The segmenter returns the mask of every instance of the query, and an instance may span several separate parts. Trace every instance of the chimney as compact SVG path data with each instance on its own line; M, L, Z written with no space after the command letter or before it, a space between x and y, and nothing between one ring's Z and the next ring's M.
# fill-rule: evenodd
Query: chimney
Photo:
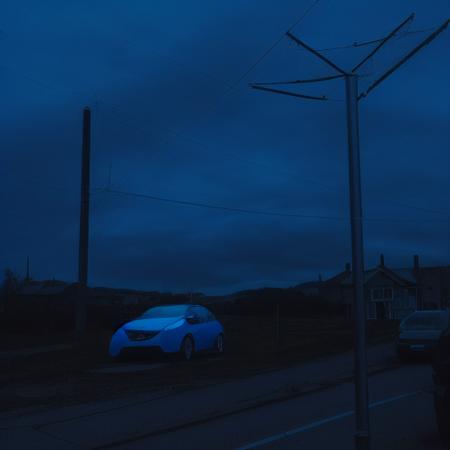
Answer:
M351 265L348 261L345 265L345 270L346 272L350 272L351 270Z
M419 255L415 254L417 255L414 255L414 269L417 270L419 269Z
M320 282L324 281L322 280L322 276L320 273L318 276L318 281Z
M379 265L383 267L384 267L385 263L384 262L384 254L380 254L380 263Z

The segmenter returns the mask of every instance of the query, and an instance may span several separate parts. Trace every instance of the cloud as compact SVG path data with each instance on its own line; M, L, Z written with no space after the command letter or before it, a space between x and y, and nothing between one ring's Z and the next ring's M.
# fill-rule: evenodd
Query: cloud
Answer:
M105 9L104 2L53 3L5 10L2 43L5 49L3 78L8 115L4 116L2 137L6 151L2 157L0 187L8 221L1 224L3 263L23 272L25 257L30 255L35 277L75 279L78 235L81 111L87 103L92 106L92 187L107 186L110 177L115 188L169 198L241 208L345 218L341 220L278 218L201 209L103 193L93 193L91 207L91 283L166 290L203 289L210 292L229 291L243 286L286 285L340 270L350 257L348 216L348 187L345 109L342 80L320 87L337 102L311 103L249 90L248 81L297 78L328 73L328 68L283 40L259 66L230 91L230 87L275 40L306 5L289 0L280 5L250 1L242 2L201 2L193 6L178 2L113 2ZM387 220L367 222L365 229L367 262L373 261L382 249L397 264L416 251L431 263L448 263L449 236L444 222L420 222L444 216L403 205L408 204L439 210L448 209L448 109L447 62L442 59L440 43L436 41L417 62L406 67L361 104L361 143L364 207L367 218ZM387 2L370 6L351 0L347 4L321 2L294 31L319 47L378 37L405 15L404 7L415 8L422 21L413 26L424 28L438 22L449 6L439 1L432 10L418 2L390 5L390 18L385 15ZM326 54L345 62L355 58L351 50ZM382 70L394 53L387 52L371 69ZM406 49L406 41L398 41L395 51ZM430 96L430 84L440 95ZM411 224L388 219L412 219Z

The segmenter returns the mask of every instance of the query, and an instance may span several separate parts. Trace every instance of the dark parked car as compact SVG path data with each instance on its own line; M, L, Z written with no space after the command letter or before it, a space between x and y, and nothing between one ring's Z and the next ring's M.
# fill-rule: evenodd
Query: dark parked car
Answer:
M416 355L424 355L431 356L443 331L449 327L449 310L428 310L430 311L421 310L413 313L405 318L400 324L400 330L397 345L397 352L399 357L403 359L406 357Z
M433 360L434 401L434 407L436 414L436 419L440 435L443 441L450 446L450 329L448 328L442 334L439 340Z
M442 334L437 345L433 361L434 398L434 404L438 428L442 439L447 445L450 445L450 330L448 327Z

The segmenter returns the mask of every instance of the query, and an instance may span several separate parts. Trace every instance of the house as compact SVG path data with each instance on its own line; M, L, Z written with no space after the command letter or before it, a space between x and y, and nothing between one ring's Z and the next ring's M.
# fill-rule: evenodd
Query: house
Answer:
M385 266L382 258L380 264L376 267L364 272L364 295L367 307L367 315L368 319L395 319L400 320L407 316L418 308L417 282L412 269L392 269ZM352 275L350 274L342 281L343 293L343 302L347 305L347 309L350 314L352 308L353 298L353 284Z
M419 292L420 309L428 309L437 308L441 309L450 307L450 266L443 266L439 267L427 267L419 268L416 275Z
M50 280L36 281L28 279L25 279L25 281L19 285L15 294L17 299L17 300L36 301L62 301L72 297L76 291L75 285L59 280Z
M385 265L383 255L381 255L379 265L364 272L364 296L367 303L367 319L390 319L401 320L416 309L442 309L450 306L450 266L432 267L420 267L418 255L414 255L413 264L410 268L390 268ZM345 271L323 282L319 288L319 295L329 301L340 302L346 306L347 314L351 315L353 300L353 286L352 273L347 263Z

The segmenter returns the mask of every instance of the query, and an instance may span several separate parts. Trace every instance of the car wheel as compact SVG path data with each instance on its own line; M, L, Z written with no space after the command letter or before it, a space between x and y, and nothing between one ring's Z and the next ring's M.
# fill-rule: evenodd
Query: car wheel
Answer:
M445 445L449 446L450 444L450 434L449 421L449 417L444 415L442 412L438 412L440 413L436 413L437 424L439 433L441 440Z
M450 429L449 425L450 421L449 399L450 395L449 389L447 387L445 394L442 396L438 396L435 391L434 400L434 404L435 414L437 425L441 440L445 445L450 447ZM437 389L438 385L435 385L435 389Z
M180 352L179 356L183 361L187 361L191 360L194 354L195 349L195 345L193 340L191 336L186 336L183 340L180 348Z
M408 355L403 351L397 351L397 355L398 359L401 363L407 363L408 361Z
M223 354L225 350L225 347L224 336L222 333L218 335L215 342L215 351L219 354Z

